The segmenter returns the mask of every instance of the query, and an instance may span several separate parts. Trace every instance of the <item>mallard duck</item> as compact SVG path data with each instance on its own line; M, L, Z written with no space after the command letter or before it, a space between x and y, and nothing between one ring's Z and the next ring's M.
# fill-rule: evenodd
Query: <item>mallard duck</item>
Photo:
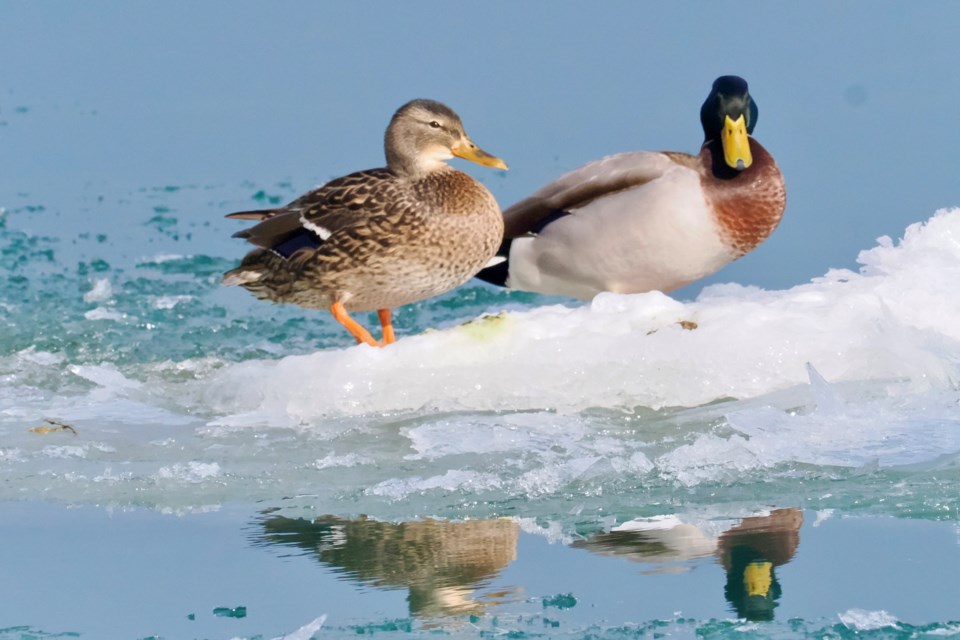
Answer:
M600 159L567 173L504 211L505 239L498 253L505 260L480 272L479 278L510 288L589 299L601 292L636 293L654 290L671 291L710 274L757 247L778 226L786 204L784 179L772 156L751 136L759 113L745 80L734 75L717 78L700 112L705 139L698 156L677 152L628 152Z
M307 193L282 208L232 213L227 218L260 220L259 224L234 234L258 247L247 254L239 267L224 273L223 284L243 286L259 298L317 309L328 309L357 341L378 347L395 341L390 309L441 294L467 281L491 259L502 239L503 221L496 199L481 183L444 162L455 156L486 166L507 170L506 163L479 148L467 135L459 116L447 106L432 100L417 99L402 106L393 116L385 134L386 167L357 172L331 181ZM379 342L348 313L378 310L383 342Z

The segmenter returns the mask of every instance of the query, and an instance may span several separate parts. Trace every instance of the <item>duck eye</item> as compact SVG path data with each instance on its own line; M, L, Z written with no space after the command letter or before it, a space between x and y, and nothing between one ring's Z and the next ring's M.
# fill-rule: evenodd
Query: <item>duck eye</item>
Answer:
M429 123L429 126L435 129L437 129L441 127L441 126L439 122L434 120Z

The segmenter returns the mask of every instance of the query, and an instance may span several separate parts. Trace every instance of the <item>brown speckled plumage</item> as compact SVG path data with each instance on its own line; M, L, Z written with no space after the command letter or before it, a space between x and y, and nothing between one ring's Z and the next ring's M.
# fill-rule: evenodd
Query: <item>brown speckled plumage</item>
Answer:
M260 219L260 224L237 234L258 247L246 255L240 266L224 274L224 283L244 286L258 298L323 310L338 302L349 311L385 310L435 296L463 284L485 265L494 254L503 236L503 219L493 195L472 177L442 162L451 154L450 144L442 146L436 140L455 141L453 153L492 166L505 167L501 161L480 151L466 136L456 114L435 102L414 100L396 113L387 134L387 158L392 161L390 167L357 172L331 181L277 210L233 213L232 217ZM411 133L393 129L408 124Z
M447 166L415 181L403 180L385 170L362 171L334 181L292 203L299 206L291 210L280 209L273 216L287 216L329 229L331 236L314 249L304 247L287 258L267 248L250 251L237 271L262 271L262 277L243 285L259 298L323 310L335 301L342 301L349 311L368 311L399 306L434 296L462 284L483 267L499 245L502 235L502 217L493 196L469 175ZM271 238L251 237L258 240L268 244Z

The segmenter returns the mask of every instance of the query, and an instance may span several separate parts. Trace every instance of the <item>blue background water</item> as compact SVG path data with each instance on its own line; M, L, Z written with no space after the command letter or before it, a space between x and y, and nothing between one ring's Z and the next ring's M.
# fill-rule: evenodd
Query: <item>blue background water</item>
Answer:
M960 201L956 176L958 77L953 44L960 8L953 3L669 3L372 3L36 3L5 1L0 6L0 248L0 491L4 565L14 577L0 594L0 625L2 638L71 631L90 637L275 637L329 613L322 635L430 633L432 621L410 615L405 589L375 587L301 550L263 542L263 521L274 511L292 519L367 514L382 520L519 518L516 558L479 584L490 615L440 624L447 633L469 637L509 631L562 637L643 635L656 628L681 636L956 633L958 390L955 265L948 224L911 249L869 263L876 282L841 273L806 289L804 283L833 269L856 269L858 252ZM450 295L398 310L397 329L405 337L508 308L516 322L471 342L456 330L405 338L388 354L342 349L352 342L326 315L264 304L217 282L245 251L223 213L288 200L329 177L382 163L382 132L393 109L414 96L441 99L457 109L474 139L512 165L506 174L463 165L507 205L569 168L609 153L635 149L696 150L701 140L697 111L714 77L727 72L746 76L761 110L756 136L774 153L788 180L788 207L783 224L759 250L677 296L693 299L705 284L734 282L773 290L715 289L708 299L676 308L656 297L599 301L592 307L472 283ZM777 570L784 592L774 625L738 622L723 597L723 568L711 554L651 565L602 556L575 546L635 518L675 515L714 536L746 517L778 506L805 509L797 556ZM47 417L69 421L81 434L30 432ZM247 619L217 618L213 607L249 605ZM695 313L702 327L687 335L669 324ZM568 610L542 603L570 591L579 603ZM31 594L62 584L66 599Z

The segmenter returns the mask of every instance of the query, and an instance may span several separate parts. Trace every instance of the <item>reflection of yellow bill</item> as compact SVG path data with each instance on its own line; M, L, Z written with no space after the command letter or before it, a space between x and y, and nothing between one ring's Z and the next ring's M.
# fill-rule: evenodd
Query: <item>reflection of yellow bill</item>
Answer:
M748 596L755 596L766 597L770 589L772 582L772 564L769 562L752 562L745 567L743 579L746 590Z
M743 114L735 122L728 114L724 122L724 126L721 139L724 152L725 163L733 169L742 170L752 166L752 156L749 144L749 139Z

